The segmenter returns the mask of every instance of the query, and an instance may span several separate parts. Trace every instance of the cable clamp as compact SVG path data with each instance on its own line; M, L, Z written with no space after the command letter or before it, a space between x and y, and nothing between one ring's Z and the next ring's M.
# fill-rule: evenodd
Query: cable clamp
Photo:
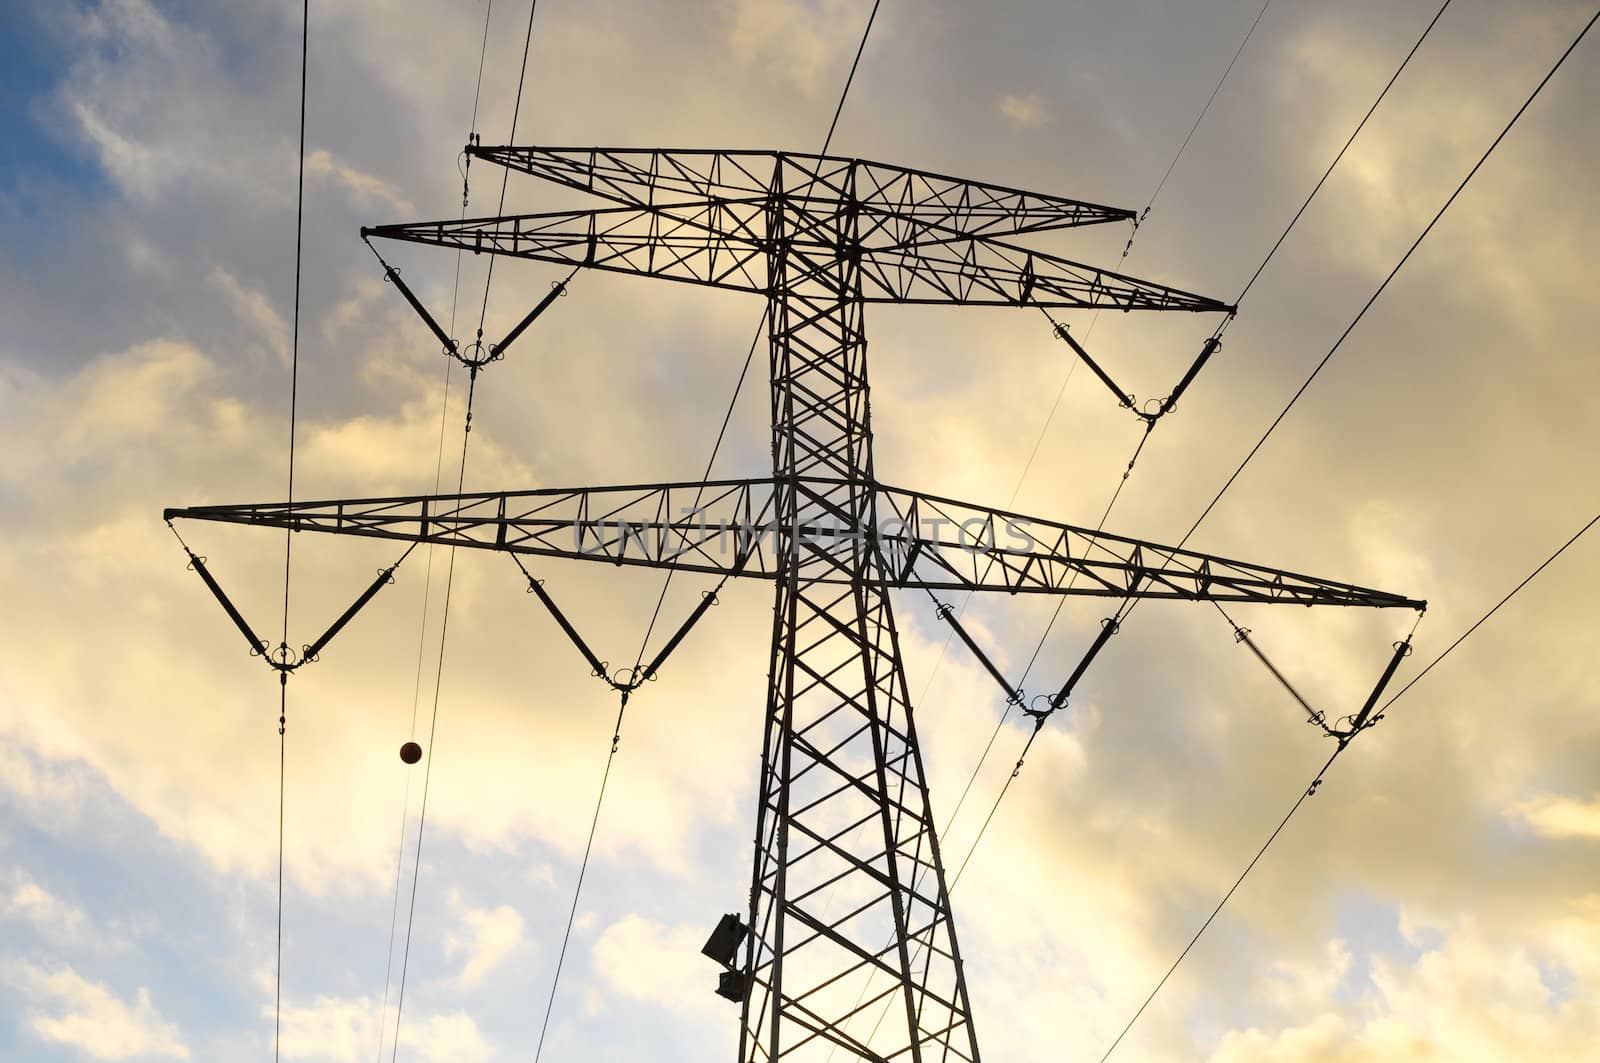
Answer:
M269 666L278 671L285 683L289 673L297 669L305 661L298 658L285 642L281 642L276 648L263 654Z
M1045 720L1055 712L1067 706L1069 700L1062 698L1058 702L1054 696L1043 694L1033 696L1032 704L1022 710L1034 720L1036 730L1041 726Z
M446 348L445 353L450 356L455 358L466 367L472 370L478 369L492 362L499 360L499 355L490 347L486 347L482 341L481 332L478 337L466 345L464 349L458 352Z

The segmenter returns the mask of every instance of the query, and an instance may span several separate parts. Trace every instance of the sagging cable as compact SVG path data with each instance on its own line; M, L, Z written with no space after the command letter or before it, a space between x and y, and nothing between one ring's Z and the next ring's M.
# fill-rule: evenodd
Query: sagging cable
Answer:
M1021 689L1011 684L959 621L953 607L946 603L941 602L929 591L929 595L936 607L936 615L950 627L998 684L1006 695L1007 704L1022 705L1025 695Z
M1307 714L1309 722L1318 727L1331 737L1337 733L1327 725L1325 714L1313 708L1271 661L1250 637L1250 631L1230 621L1233 627L1236 641L1246 645L1271 674L1299 704Z
M559 608L537 579L532 576L516 554L511 554L512 558L528 581L528 592L537 596L569 639L590 665L594 676L603 679L607 684L620 689L610 676L607 663L599 659Z
M1080 662L1062 685L1058 692L1041 707L1036 706L1025 710L1036 720L1036 727L1041 726L1046 718L1059 709L1065 707L1074 688L1112 636L1121 629L1116 617L1102 618L1100 631Z
M442 344L444 353L459 360L462 357L456 340L448 335L409 287L402 279L399 271L388 263L371 243L368 237L369 229L362 227L362 237L383 267L386 280L393 284Z

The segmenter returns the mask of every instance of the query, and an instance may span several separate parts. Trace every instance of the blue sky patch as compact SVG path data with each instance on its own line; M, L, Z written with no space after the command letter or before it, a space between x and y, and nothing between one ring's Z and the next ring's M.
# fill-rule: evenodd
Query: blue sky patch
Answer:
M91 154L73 147L63 130L50 128L49 98L62 82L70 58L54 19L47 17L44 5L32 1L18 4L0 5L0 40L10 42L0 66L0 137L7 146L0 156L0 188L13 193L27 178L43 178L68 185L80 193L100 193L109 187Z

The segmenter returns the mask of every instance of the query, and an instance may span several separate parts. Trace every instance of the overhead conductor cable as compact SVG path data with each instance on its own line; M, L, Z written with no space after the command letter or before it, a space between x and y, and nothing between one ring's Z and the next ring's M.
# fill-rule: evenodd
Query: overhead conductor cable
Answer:
M1310 784L1300 795L1227 891L1144 1000L1101 1058L1101 1063L1105 1063L1123 1040L1214 920L1299 809L1309 795L1316 790L1328 769L1348 745L1342 740L1327 761L1318 771ZM1393 278L1487 160L1584 39L1600 17L1600 9L1597 9L1504 127L1406 252L1394 269L1389 273L1373 296L1357 315L1357 322ZM1599 513L1535 569L1443 652L1377 710L1379 716L1407 692L1517 594L1600 520ZM1322 361L1315 369L1273 425L1277 425L1327 362L1354 326L1352 322ZM1265 435L1246 459L1246 463L1266 440ZM1391 659L1391 666L1398 667L1398 662ZM1386 686L1388 680L1384 679L1379 686ZM1242 463L1234 478L1244 467ZM1224 489L1233 482L1231 477ZM1396 657L1401 655L1397 647ZM1434 23L1429 23L1430 31ZM1415 46L1410 54L1415 54ZM1211 511L1208 505L1206 512ZM1446 8L1450 0L1446 0Z

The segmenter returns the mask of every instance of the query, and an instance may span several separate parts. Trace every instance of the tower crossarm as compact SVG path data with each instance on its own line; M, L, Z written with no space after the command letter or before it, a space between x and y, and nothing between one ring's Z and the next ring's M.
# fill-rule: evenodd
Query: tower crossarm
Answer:
M1390 593L1169 546L917 492L882 486L878 488L879 540L891 583L899 587L1235 602L1421 608L1427 603Z
M200 506L166 510L165 518L200 520L492 550L528 555L720 574L736 573L772 578L780 563L773 553L773 481L769 479L714 481L318 501Z
M751 293L766 293L765 247L761 238L763 206L757 203L708 200L653 208L620 207L608 210L542 213L485 218L419 222L362 228L365 236L674 280Z
M681 281L766 295L770 286L762 202L709 199L687 203L398 224L363 229L363 235ZM1025 306L1207 312L1231 310L1225 303L1179 289L991 239L962 236L925 224L885 224L864 228L862 243L847 248L827 243L804 231L788 238L790 253L812 261L855 255L860 265L861 300L871 303ZM815 220L824 216L800 209L796 216Z
M470 155L623 205L652 206L684 197L738 199L768 196L774 188L797 190L808 200L836 204L850 201L862 214L912 219L970 236L1006 235L1133 220L1134 211L865 160L785 152L512 146L469 146Z
M862 299L872 303L983 305L996 306L1210 312L1231 312L1233 308L1223 302L1183 290L992 239L962 237L950 239L931 233L882 248L863 246L861 258Z
M167 517L390 539L642 567L775 579L781 573L773 478L504 492L169 508ZM847 541L876 541L889 587L1060 595L1420 609L1425 603L1404 596L881 485L875 490L877 528L854 526L845 515L815 517L795 530L801 540L819 547ZM825 497L833 481L801 478L799 485L812 497ZM819 583L848 584L848 573L820 569L807 576Z

